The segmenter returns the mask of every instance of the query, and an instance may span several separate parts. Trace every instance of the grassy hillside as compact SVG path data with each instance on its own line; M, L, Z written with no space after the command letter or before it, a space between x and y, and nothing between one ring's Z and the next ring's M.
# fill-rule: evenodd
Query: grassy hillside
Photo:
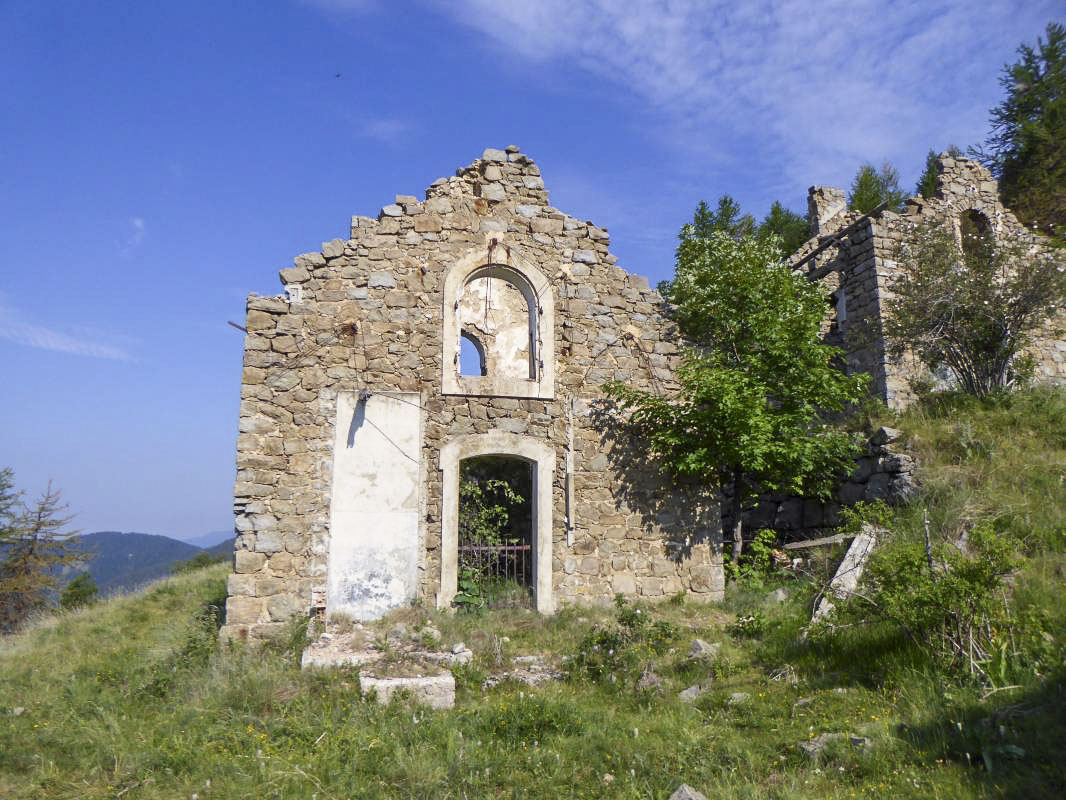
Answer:
M894 419L925 464L926 492L913 507L900 511L891 522L901 540L920 535L925 508L935 536L949 538L979 517L991 518L999 535L1017 545L1021 560L1013 580L1012 607L1036 620L1042 649L994 686L934 668L920 651L882 627L859 628L827 642L801 639L815 589L806 578L778 574L731 588L726 604L718 609L681 600L641 609L656 647L618 639L619 622L635 626L634 609L567 610L548 620L521 611L449 616L408 608L381 624L381 632L399 619L413 629L429 620L443 632L445 644L463 641L476 652L473 665L458 671L459 695L454 711L432 711L396 703L386 709L360 701L356 675L346 670L304 673L295 665L302 631L263 654L215 646L226 567L221 565L161 581L140 593L51 619L0 644L0 796L7 798L380 798L582 797L666 798L683 780L713 798L1063 797L1066 793L1066 768L1058 750L1066 732L1063 668L1066 604L1060 602L1066 566L1066 397L1035 392L998 407L946 403ZM508 683L483 691L483 677L508 667L512 656L533 653L572 657L573 678L536 689ZM816 761L798 747L826 732L862 737L831 743ZM693 637L723 644L717 658L695 663L686 656ZM660 690L637 691L634 682L649 662L664 682ZM699 682L708 688L693 704L678 700L678 691ZM780 586L789 594L782 604L768 596Z
M167 575L176 563L190 559L201 551L201 547L164 536L139 533L108 532L88 533L79 537L78 547L93 554L87 568L102 593L107 594L117 590L131 589Z

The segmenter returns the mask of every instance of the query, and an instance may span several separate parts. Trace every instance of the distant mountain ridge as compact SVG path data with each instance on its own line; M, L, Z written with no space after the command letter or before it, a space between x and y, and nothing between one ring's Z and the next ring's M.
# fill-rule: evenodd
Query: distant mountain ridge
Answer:
M77 547L91 555L86 567L103 595L120 590L129 590L169 574L177 563L187 561L203 551L222 556L232 551L232 537L207 548L161 535L131 532L102 531L80 535ZM209 533L204 539L214 535Z
M208 549L215 547L224 542L231 542L234 536L232 529L223 531L212 531L200 536L182 540L188 543L201 548Z

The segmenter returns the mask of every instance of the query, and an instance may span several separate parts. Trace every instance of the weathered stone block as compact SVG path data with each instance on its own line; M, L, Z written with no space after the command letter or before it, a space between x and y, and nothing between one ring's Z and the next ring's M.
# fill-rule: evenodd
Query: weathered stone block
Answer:
M255 552L267 554L278 552L283 549L283 539L280 533L274 530L262 530L256 532L255 547Z
M616 574L611 577L611 586L612 592L630 596L636 595L637 591L636 579L632 575L626 574Z
M266 556L261 553L248 550L236 550L234 555L235 569L236 573L251 573L258 572L264 565L266 561Z
M277 594L266 599L266 608L271 621L283 622L298 614L306 612L306 607L295 594Z
M417 703L439 709L448 709L454 707L455 697L455 682L451 672L436 676L414 677L377 677L367 673L360 673L360 688L364 697L374 697L379 704L387 704L396 696L403 693L408 694Z
M255 596L255 583L256 579L253 575L236 573L229 574L227 581L227 593L231 596L239 595L248 596Z
M389 271L375 271L370 273L367 285L371 288L396 288L396 280L394 274Z
M253 624L261 621L263 607L262 601L257 598L245 596L230 596L226 603L226 624Z

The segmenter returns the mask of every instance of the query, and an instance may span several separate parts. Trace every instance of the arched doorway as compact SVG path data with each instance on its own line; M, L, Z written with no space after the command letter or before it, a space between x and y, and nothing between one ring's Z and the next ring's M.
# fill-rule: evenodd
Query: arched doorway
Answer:
M497 431L483 434L473 434L457 437L444 445L440 451L443 503L441 539L441 579L436 603L440 609L451 606L459 591L460 568L464 561L459 548L464 545L460 535L460 505L462 498L462 462L473 464L485 457L498 458L497 465L509 465L513 475L528 469L528 526L524 535L518 533L520 524L505 536L520 541L513 547L524 547L528 542L528 550L505 551L497 551L498 569L523 569L516 556L526 554L525 575L499 576L504 586L512 590L519 589L532 595L531 600L523 600L541 613L550 614L555 610L552 592L552 539L553 525L552 492L556 454L553 447L543 440ZM483 551L486 558L493 558L493 553ZM492 465L492 460L479 463Z
M536 464L524 458L496 455L481 455L460 460L459 468L460 478L458 524L458 583L455 605L471 608L497 608L532 607L534 603L533 581L534 577L533 548L534 539L533 492Z

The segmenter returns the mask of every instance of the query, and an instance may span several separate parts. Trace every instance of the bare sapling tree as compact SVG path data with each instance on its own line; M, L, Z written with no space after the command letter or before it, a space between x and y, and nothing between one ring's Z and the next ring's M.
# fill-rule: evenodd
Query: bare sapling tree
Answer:
M1027 236L996 237L982 216L963 215L960 235L948 224L930 222L918 224L897 253L898 273L891 282L884 330L890 355L898 359L910 351L932 370L948 368L962 390L979 397L1010 387L1031 372L1033 360L1025 355L1036 331L1047 324L1046 333L1054 332L1056 316L1066 305L1066 265L1061 254Z

